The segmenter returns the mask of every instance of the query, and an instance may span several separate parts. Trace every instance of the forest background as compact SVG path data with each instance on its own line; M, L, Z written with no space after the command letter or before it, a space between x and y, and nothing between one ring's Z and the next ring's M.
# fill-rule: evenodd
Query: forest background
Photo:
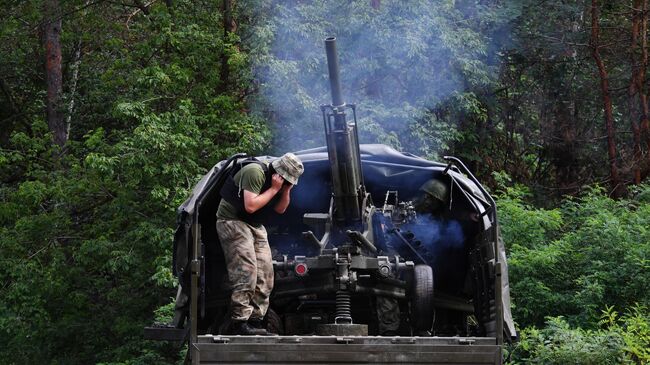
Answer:
M0 10L0 363L105 364L179 363L184 349L142 340L142 327L169 318L175 283L171 270L171 242L175 225L175 211L201 176L217 162L236 152L272 154L324 145L318 105L329 102L323 44L325 36L338 36L345 100L357 103L362 142L386 144L434 160L448 154L461 158L496 197L509 259L514 318L520 331L520 341L507 348L508 363L606 364L650 362L650 171L650 135L648 117L648 0L595 1L472 0L406 1L368 0L337 1L211 0L1 0Z

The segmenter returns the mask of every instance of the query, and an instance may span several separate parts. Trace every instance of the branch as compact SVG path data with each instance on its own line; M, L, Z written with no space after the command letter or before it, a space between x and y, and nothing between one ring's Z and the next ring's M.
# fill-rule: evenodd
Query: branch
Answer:
M53 17L50 21L58 21L70 15L74 14L83 10L89 7L103 2L108 2L105 0L97 0L95 1L88 1L82 6L73 10L69 11L70 12L61 13L61 15L57 17ZM43 22L40 22L32 28L32 31L35 30L41 26L44 25Z
M153 1L148 4L147 5L143 4L141 0L134 0L134 1L136 5L144 14L148 16L149 14L149 5L153 4Z
M142 12L146 15L150 14L148 13L148 7L155 3L158 0L153 0L149 2L149 3L145 5L140 2L142 1L136 0L136 3L142 4L142 7L137 6L139 8L128 16L125 24L127 29L129 29L129 24L131 20L131 18L141 12Z

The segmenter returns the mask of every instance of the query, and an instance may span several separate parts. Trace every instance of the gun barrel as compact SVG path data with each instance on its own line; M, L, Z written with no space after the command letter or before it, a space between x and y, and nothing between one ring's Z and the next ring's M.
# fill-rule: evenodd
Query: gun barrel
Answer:
M365 197L365 189L363 185L363 177L361 166L356 120L355 106L351 104L345 104L342 98L338 58L336 47L336 38L330 37L325 40L325 45L333 104L321 106L323 116L332 181L332 192L334 200L334 221L340 226L352 227L358 225L362 218L362 202ZM346 111L351 111L355 121L349 123L346 119Z
M339 73L340 75L339 68L338 56L336 46L336 37L329 37L325 39L325 45L328 67L330 83L333 105L334 107L343 105L344 103L342 96L340 80Z

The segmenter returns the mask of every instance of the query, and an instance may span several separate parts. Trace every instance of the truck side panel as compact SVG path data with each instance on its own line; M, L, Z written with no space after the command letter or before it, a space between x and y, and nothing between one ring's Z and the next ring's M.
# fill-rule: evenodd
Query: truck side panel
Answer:
M501 351L494 338L449 337L354 337L314 336L276 336L272 337L250 336L220 336L207 335L198 337L198 343L193 344L193 363L202 365L215 364L241 364L245 363L284 364L361 364L366 363L385 364L392 363L415 364L501 364Z

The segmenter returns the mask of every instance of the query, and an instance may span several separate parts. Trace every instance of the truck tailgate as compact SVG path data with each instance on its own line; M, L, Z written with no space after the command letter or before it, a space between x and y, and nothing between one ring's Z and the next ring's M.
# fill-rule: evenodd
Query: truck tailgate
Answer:
M249 364L253 363L278 364L357 364L372 363L387 364L391 363L410 364L501 364L501 348L496 345L496 339L488 337L347 337L325 336L230 336L204 335L198 337L198 341L192 345L193 364Z

